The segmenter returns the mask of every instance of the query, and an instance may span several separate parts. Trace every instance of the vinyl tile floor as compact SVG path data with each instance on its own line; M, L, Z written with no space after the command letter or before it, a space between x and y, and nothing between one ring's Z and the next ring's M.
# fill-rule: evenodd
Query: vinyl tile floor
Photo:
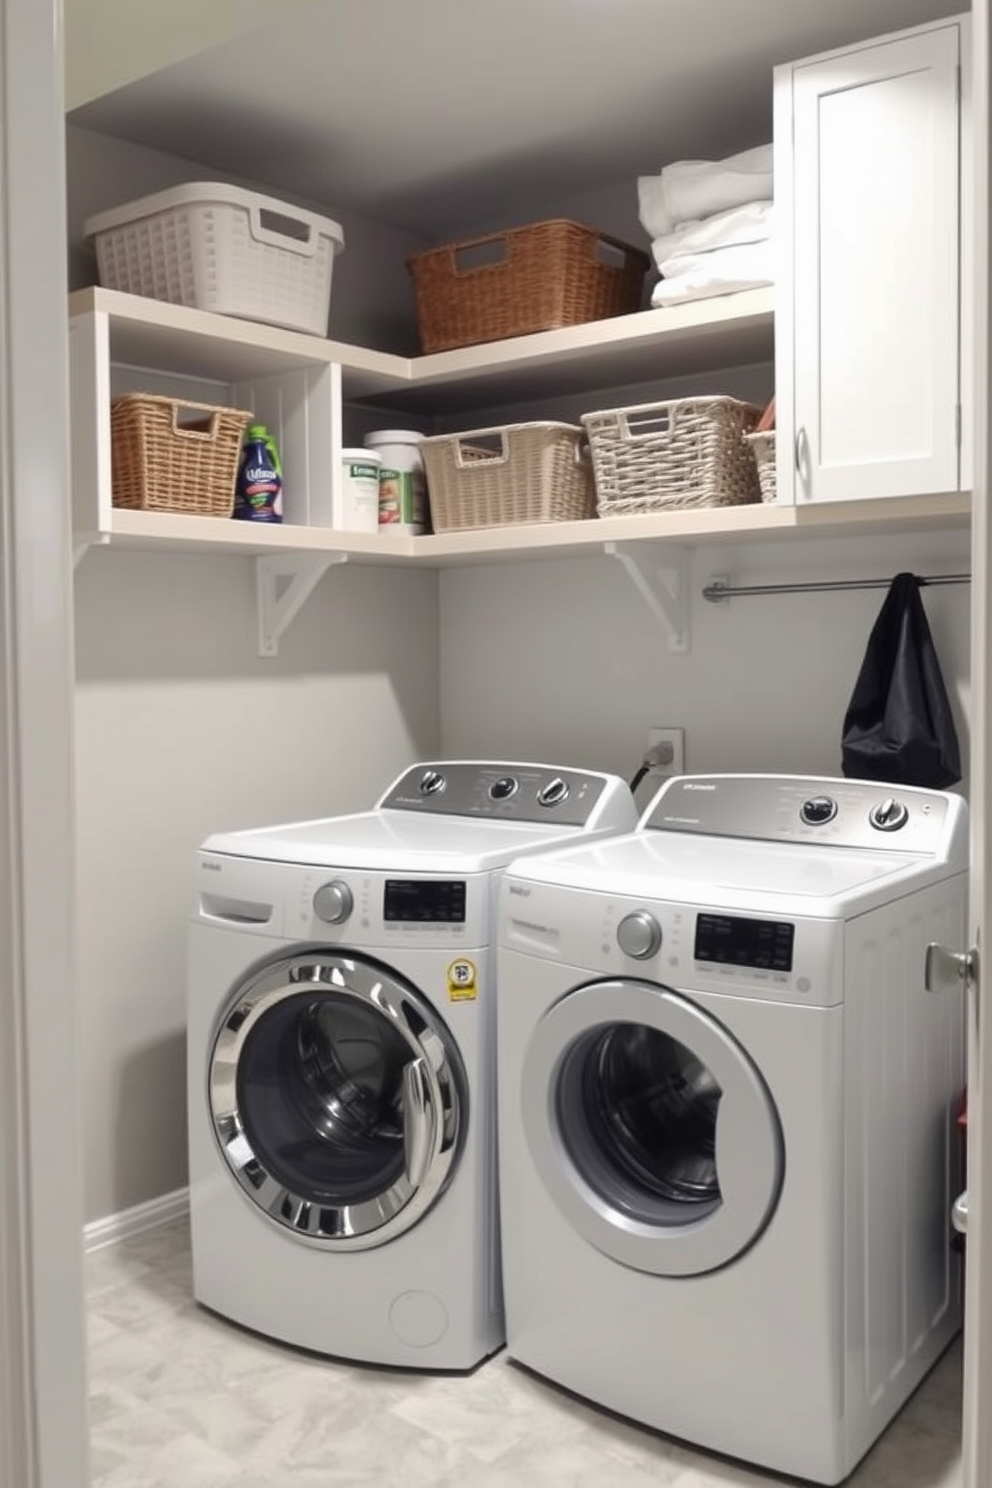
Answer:
M199 1307L192 1299L188 1224L178 1220L87 1255L91 1445L93 1488L451 1488L780 1488L789 1481L714 1458L595 1409L513 1365L502 1352L468 1376L433 1376L355 1366L303 1354L239 1329ZM847 1488L960 1488L961 1349L959 1343L948 1352L849 1480Z

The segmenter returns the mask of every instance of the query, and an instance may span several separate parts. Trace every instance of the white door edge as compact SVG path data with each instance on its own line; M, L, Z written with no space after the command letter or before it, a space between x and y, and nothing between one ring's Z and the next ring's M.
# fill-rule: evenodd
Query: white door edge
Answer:
M992 438L987 418L975 419L971 610L971 880L969 918L970 944L980 949L979 976L986 986L969 997L968 1225L965 1304L963 1488L985 1488L992 1479L992 1415L987 1408L992 1388L992 1272L984 1237L990 1221L985 1208L992 1196L992 1037L988 1029L990 979L982 952L992 928L992 836L985 817L992 803L992 688L988 685L992 646L988 637L992 611L987 585L992 568L992 531L988 517L989 479L992 468ZM989 275L990 212L992 155L989 148L991 47L990 0L976 0L973 9L973 95L975 194L974 407L985 411L992 386ZM985 1019L978 1019L984 997Z
M64 130L60 0L0 0L0 509L0 1482L13 1488L84 1488L89 1480L81 1246L82 1190L78 1110L74 917L72 568L70 559Z

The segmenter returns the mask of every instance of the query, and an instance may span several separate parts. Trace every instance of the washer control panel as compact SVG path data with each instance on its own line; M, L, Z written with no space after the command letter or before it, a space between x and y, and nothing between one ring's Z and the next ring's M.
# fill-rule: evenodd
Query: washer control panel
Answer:
M503 884L500 944L529 958L560 965L563 959L589 977L642 977L682 992L705 991L813 1006L831 1006L843 1000L845 932L839 919L743 911L714 904L675 903L609 892L577 893L572 886L534 881L511 870Z
M576 827L589 825L594 815L620 830L632 829L637 817L628 785L620 778L598 773L528 764L454 761L419 764L407 771L377 804L378 808L526 823L551 823Z
M881 783L815 778L760 776L675 777L659 793L642 828L779 842L814 843L851 848L870 848L936 855L943 847L951 800L942 792Z

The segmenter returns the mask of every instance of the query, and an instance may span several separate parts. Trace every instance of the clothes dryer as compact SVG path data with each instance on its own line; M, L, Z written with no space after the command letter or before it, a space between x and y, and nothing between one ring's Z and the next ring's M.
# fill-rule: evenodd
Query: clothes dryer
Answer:
M962 1002L923 990L927 943L965 943L967 821L964 801L941 793L822 778L711 776L678 778L664 785L633 834L511 865L501 890L499 1060L501 1203L508 1348L512 1357L580 1395L654 1428L767 1468L832 1485L848 1474L958 1331L961 1318L959 1259L950 1242L949 1210L960 1187L955 1119L965 1076Z
M631 829L638 817L629 787L616 776L537 765L455 761L416 765L399 777L370 812L209 837L197 854L188 972L188 1083L190 1190L194 1289L197 1300L232 1320L297 1346L381 1364L468 1369L503 1342L495 1172L495 919L497 878L510 859L571 840Z

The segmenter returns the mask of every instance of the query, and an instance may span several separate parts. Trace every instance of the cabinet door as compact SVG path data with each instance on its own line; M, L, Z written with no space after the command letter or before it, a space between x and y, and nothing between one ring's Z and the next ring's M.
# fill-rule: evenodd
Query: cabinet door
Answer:
M960 57L963 23L955 21L779 69L776 73L776 207L781 249L778 323L776 337L780 499L800 503L956 491L960 484Z

